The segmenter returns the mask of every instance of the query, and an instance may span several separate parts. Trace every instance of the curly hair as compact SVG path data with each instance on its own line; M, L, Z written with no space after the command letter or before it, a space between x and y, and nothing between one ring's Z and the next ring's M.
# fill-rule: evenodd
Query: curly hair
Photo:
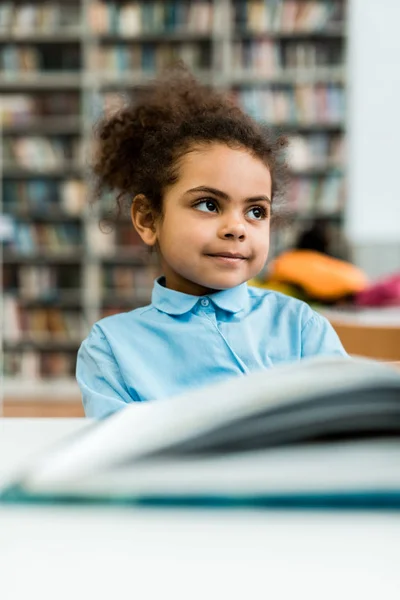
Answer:
M147 199L154 214L162 214L163 190L169 185L177 181L179 174L179 159L197 146L217 142L223 143L233 148L244 148L265 163L271 173L273 215L278 200L282 199L287 180L287 169L284 153L287 142L285 137L276 135L265 125L254 120L240 109L228 94L224 94L199 83L183 64L178 64L166 71L143 92L139 101L128 100L123 106L102 117L95 127L95 142L92 166L95 188L95 199L99 198L106 192L115 194L118 215L125 205L130 206L136 194L143 194Z

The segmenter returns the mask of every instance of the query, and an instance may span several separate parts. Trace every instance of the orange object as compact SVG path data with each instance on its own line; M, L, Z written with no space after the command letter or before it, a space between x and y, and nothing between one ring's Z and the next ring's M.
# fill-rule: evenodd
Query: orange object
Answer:
M312 250L291 250L280 255L271 263L269 273L272 278L283 282L300 286L312 298L325 301L332 301L364 290L368 284L368 280L362 270L349 263Z

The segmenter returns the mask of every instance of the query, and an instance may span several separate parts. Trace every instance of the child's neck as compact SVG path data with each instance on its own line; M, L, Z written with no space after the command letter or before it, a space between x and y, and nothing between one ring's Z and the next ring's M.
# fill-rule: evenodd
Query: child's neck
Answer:
M164 276L165 282L164 284L166 288L182 293L195 296L203 296L215 293L220 290L205 287L189 280L181 279L173 280L176 278Z

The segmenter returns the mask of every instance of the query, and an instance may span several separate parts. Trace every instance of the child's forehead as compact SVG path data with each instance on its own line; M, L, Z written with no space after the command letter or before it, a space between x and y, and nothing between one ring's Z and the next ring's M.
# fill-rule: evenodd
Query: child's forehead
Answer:
M231 186L257 187L267 188L271 188L271 176L268 167L261 159L256 157L248 150L244 148L232 148L224 144L215 143L193 148L181 158L179 168L179 183L183 186L190 184L192 187L194 181L199 185L218 185Z

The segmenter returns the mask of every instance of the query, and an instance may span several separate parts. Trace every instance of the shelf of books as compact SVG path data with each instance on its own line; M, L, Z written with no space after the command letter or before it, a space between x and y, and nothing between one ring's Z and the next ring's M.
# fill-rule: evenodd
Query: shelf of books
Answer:
M101 317L145 304L149 301L153 279L159 273L153 257L142 247L125 214L111 228L98 224L108 213L107 199L101 207L91 205L87 160L93 122L101 112L120 100L123 91L143 87L157 72L180 57L203 82L230 91L247 112L288 135L291 180L286 207L290 217L287 227L275 233L273 254L293 244L304 223L320 214L332 219L332 227L340 227L345 199L344 144L346 17L346 0L179 0L163 1L93 0L2 1L0 5L0 50L2 219L0 229L3 252L3 357L5 397L79 396L74 377L77 348L93 323Z

